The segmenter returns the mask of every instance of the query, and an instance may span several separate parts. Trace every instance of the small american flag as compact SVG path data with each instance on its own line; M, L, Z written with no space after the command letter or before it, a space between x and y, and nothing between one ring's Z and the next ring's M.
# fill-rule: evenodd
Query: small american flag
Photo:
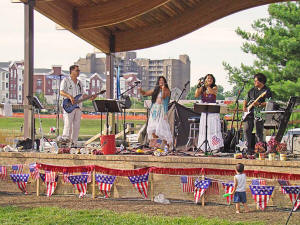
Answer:
M72 175L74 176L69 176L68 178L73 186L76 187L79 193L79 198L80 198L86 195L87 189L87 183L88 175Z
M114 182L116 178L116 176L105 175L101 174L96 174L95 177L97 183L100 191L104 194L107 199L109 197L108 193L109 193Z
M15 174L22 174L23 172L23 165L22 164L18 164L16 165L12 165L12 173Z
M225 193L225 194L232 193L233 187L234 189L234 183L232 182L228 182L230 183L222 183ZM230 195L226 197L227 204L230 204L231 203L233 199L233 195Z
M39 171L36 167L36 163L32 163L34 164L29 164L30 177L34 180L37 180L39 177Z
M148 183L149 173L147 173L143 175L133 176L128 176L128 177L130 181L133 185L140 193L144 198L147 198L147 191Z
M252 179L251 185L266 185L266 180L262 179Z
M210 185L206 192L206 194L210 195L209 194L219 195L219 185L218 181L210 179L210 178L205 177L205 180L210 180Z
M252 194L252 196L256 203L258 207L262 210L264 210L265 209L270 198L273 192L274 188L274 186L264 186L254 185L250 185L250 189Z
M194 195L195 203L199 203L197 202L199 201L201 197L204 193L209 187L210 183L210 180L198 180L198 178L195 182L195 186Z
M54 192L57 185L58 179L58 177L55 172L51 172L48 171L47 170L45 174L40 174L40 176L43 182L45 183L46 187L46 191L47 197L51 197Z
M185 192L194 192L194 186L193 177L189 176L181 176L181 183L182 191Z
M64 183L70 183L69 178L68 180L68 176L72 175L72 173L66 172L64 174L63 172L62 178Z
M298 198L297 203L295 203L297 198L297 196L300 192L300 186L284 186L282 187L287 195L288 193L290 198L290 199L293 205L294 206L293 211L296 211L300 206L300 197Z
M6 179L7 175L7 168L4 166L0 166L0 179L2 180Z
M290 182L287 180L278 179L278 182L281 187L281 192L284 194L286 194L286 192L284 188L282 187L285 186L290 186Z
M26 189L26 185L29 177L29 174L10 174L10 176L14 183L17 183L18 187L24 194L28 194Z
M215 146L219 144L220 144L221 140L216 136L213 136L212 139L212 145Z
M88 175L87 183L90 183L92 179L92 177L91 172L81 172L82 175Z

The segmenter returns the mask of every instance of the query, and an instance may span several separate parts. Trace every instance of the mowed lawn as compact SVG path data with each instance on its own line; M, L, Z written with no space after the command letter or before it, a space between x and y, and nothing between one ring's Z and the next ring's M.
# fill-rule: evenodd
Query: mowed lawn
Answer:
M196 218L188 217L173 217L153 216L149 216L141 214L129 213L117 213L106 210L78 210L50 207L28 208L24 209L10 206L8 207L0 207L0 224L35 224L37 225L66 224L70 225L75 224L105 224L109 225L111 224L116 225L120 224L125 225L137 224L150 225L159 225L163 224L174 225L182 224L187 225L193 224L206 225L256 225L262 225L262 222L234 222L217 218L215 219L208 219L201 217Z
M86 137L90 137L100 133L100 131L101 121L96 119L82 119L81 122L80 133L80 137L81 139L85 139ZM24 118L5 117L1 117L0 120L0 129L5 129L19 131L21 130L21 126L23 126L24 122ZM43 118L41 119L42 123L43 133L47 136L49 135L50 129L52 127L56 127L56 119L52 118ZM35 125L36 127L37 135L40 135L40 124L39 119L36 119ZM146 122L144 121L127 121L126 119L126 123L143 124ZM63 122L61 118L59 123L60 129L60 135L62 134L63 126ZM122 129L122 120L121 120L118 125L119 129ZM106 120L103 120L102 123L103 129L106 125Z

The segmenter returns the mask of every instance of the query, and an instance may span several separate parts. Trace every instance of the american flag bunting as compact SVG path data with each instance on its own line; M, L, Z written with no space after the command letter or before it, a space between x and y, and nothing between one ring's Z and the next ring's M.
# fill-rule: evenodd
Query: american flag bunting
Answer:
M225 193L225 194L232 193L232 192L234 188L234 183L232 182L228 182L230 183L222 183ZM233 199L233 195L230 195L226 197L227 204L230 204L231 203Z
M109 193L114 182L116 178L116 176L107 175L101 174L96 174L95 177L96 181L98 185L99 191L101 191L107 199L109 196L108 192Z
M194 192L194 186L193 177L191 176L181 176L180 179L181 180L181 184L182 192Z
M284 188L282 187L285 186L290 186L290 182L287 180L278 179L278 182L281 187L281 192L284 194L286 194L286 192Z
M87 191L87 183L88 175L72 175L74 176L69 176L68 178L73 186L78 189L79 194L79 198L81 198L85 196Z
M256 203L258 207L262 210L264 210L265 209L270 198L273 192L274 188L274 186L266 186L254 185L250 185L250 189L252 194L252 196Z
M26 189L26 185L29 177L29 174L10 174L10 176L13 181L13 182L17 184L19 189L25 194L28 194Z
M211 182L210 180L198 180L198 178L195 182L195 186L194 195L195 203L199 203L197 202L199 201L201 197L207 189L208 189Z
M292 203L294 208L293 207L293 211L296 211L300 206L300 196L297 201L296 203L297 196L300 192L300 186L282 186L282 189L284 189L285 193L288 194Z
M128 177L130 181L133 185L139 192L144 198L147 198L147 193L148 183L149 173L147 173L143 175L133 176L128 176Z
M4 166L0 166L0 180L2 180L6 179L7 175L7 168Z
M54 192L57 185L58 179L58 177L55 172L52 172L46 171L45 174L40 174L40 176L42 180L45 184L46 186L46 193L47 197L51 197Z

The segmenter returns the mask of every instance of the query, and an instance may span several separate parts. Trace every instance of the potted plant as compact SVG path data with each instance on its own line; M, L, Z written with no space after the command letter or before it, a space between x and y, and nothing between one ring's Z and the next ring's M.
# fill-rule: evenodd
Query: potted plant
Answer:
M276 149L277 151L280 155L280 160L285 161L286 161L287 157L286 158L287 152L287 144L285 143L280 143L277 147Z
M259 160L263 160L265 159L266 149L266 144L263 142L259 142L255 144L255 151L257 155L258 153L259 159Z
M275 160L275 158L277 151L278 141L277 142L274 136L268 141L267 146L267 150L269 158L269 160Z

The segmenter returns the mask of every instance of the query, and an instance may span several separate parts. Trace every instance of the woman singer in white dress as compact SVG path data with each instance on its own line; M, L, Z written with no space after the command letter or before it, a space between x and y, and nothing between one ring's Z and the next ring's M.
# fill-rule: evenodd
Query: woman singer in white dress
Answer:
M199 129L198 145L196 146L203 151L208 150L215 151L219 149L224 146L223 137L222 137L220 117L219 113L208 113L207 124L207 141L208 139L207 149L205 149L205 140L206 118L206 113L202 112L200 120ZM197 86L195 93L195 98L201 97L202 103L216 103L216 98L218 89L215 83L215 77L211 74L207 74L204 78L204 83L200 82Z
M170 99L170 91L166 80L164 76L159 76L154 90L145 91L139 88L141 95L146 96L152 96L152 103L148 122L147 131L148 137L150 141L157 138L162 139L164 147L166 144L169 148L173 141L173 139L167 117L168 108L168 104Z

